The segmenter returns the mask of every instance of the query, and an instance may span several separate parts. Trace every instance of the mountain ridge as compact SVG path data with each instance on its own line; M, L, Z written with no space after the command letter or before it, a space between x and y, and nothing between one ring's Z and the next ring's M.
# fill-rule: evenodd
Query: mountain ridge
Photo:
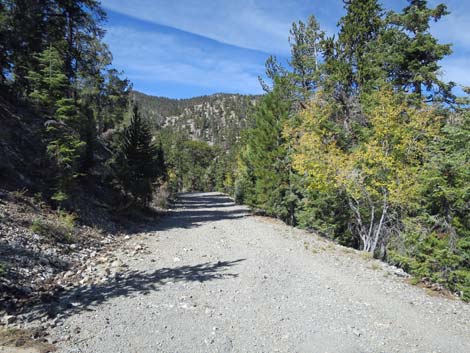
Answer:
M190 98L175 99L166 97L153 96L134 90L131 94L133 100L137 103L144 118L148 120L156 131L167 129L177 133L186 135L189 139L207 142L212 145L218 145L228 149L239 139L241 131L247 127L248 116L261 97L260 95L249 95L226 93L218 93Z

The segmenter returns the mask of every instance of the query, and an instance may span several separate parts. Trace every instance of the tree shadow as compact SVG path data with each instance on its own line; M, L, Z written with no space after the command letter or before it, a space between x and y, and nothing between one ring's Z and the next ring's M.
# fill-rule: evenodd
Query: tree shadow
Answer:
M172 206L175 208L167 212L165 216L159 219L155 222L147 222L139 226L136 230L138 232L145 232L162 231L170 229L179 228L187 229L199 227L205 224L225 220L241 219L252 214L248 207L236 205L232 199L223 194L213 193L185 193L177 195Z
M217 208L232 207L236 206L235 202L230 198L224 194L214 193L209 193L205 194L199 193L186 193L178 195L174 203L174 207L181 208Z
M31 296L32 286L27 285L34 276L33 269L40 274L40 269L44 268L45 264L50 265L51 276L69 269L71 264L63 260L58 256L51 254L46 254L39 249L28 249L24 243L27 239L18 237L17 242L11 244L2 239L0 242L0 312L15 313L21 305L28 301Z
M23 309L26 319L30 321L59 316L65 318L82 311L92 311L98 306L116 297L132 297L141 294L148 294L153 291L158 291L164 284L179 282L204 282L221 279L238 277L237 273L224 272L246 259L237 260L212 263L204 263L191 266L187 265L174 268L162 268L150 273L135 271L125 271L116 277L110 278L103 283L95 285L84 285L53 294L46 294L36 301Z

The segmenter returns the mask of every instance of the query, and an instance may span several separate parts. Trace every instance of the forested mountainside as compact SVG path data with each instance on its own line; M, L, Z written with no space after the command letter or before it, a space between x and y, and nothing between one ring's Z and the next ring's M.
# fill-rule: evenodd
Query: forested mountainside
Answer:
M130 82L112 64L112 55L107 45L103 42L106 14L98 1L90 0L66 1L10 1L0 1L0 317L8 323L12 320L7 314L17 314L24 304L32 303L45 292L51 297L64 271L76 269L82 265L89 253L99 251L107 235L114 236L126 214L147 211L156 186L164 182L165 174L162 151L152 140L151 129L144 123L137 109L129 109Z
M248 115L253 109L262 96L218 93L208 96L203 96L186 99L173 99L162 97L150 96L134 90L131 95L140 108L141 114L151 123L155 130L168 129L176 133L186 134L191 140L205 141L212 145L217 145L226 150L231 148L239 138L241 131L246 128Z

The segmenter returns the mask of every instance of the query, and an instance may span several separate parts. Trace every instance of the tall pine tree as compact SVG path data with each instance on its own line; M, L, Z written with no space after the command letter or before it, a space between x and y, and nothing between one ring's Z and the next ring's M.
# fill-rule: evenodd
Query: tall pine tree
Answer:
M252 117L251 127L246 134L246 145L241 154L242 167L244 180L239 181L239 186L245 185L246 190L236 190L241 195L245 195L245 200L254 206L263 209L269 214L280 218L290 223L294 223L293 215L290 173L291 167L285 138L283 134L285 124L289 118L292 105L292 96L287 78L275 78L273 90L262 99Z
M422 98L429 100L443 100L449 102L453 102L455 98L451 91L455 84L443 82L439 76L439 61L452 53L451 44L440 44L430 31L430 21L438 22L443 16L450 14L444 4L440 4L433 8L428 8L426 0L409 0L409 5L400 13L390 13L388 19L391 27L387 45L389 49L391 62L388 66L390 70L389 74L393 80L394 85L407 92L414 93L418 101Z
M153 184L162 171L157 168L159 163L161 168L161 161L158 161L158 149L152 141L152 135L148 126L143 120L138 110L137 105L134 105L131 119L129 124L123 132L115 165L117 169L117 174L119 181L125 192L127 192L131 195L134 202L147 206L152 198Z

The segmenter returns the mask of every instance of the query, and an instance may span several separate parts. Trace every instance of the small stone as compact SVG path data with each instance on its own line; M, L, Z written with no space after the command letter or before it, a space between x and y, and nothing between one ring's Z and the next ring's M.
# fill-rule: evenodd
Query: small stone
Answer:
M39 264L45 266L49 265L49 260L45 257L40 257L39 260Z
M356 335L357 337L361 337L362 333L361 331L354 327L351 327L352 331L352 333Z
M16 316L10 315L6 315L5 317L4 315L3 322L5 325L9 325L15 322L16 320Z
M115 268L120 267L122 266L122 262L120 260L116 260L112 262L111 265L111 266Z
M408 275L403 269L399 268L394 271L394 274L399 277L408 277Z

